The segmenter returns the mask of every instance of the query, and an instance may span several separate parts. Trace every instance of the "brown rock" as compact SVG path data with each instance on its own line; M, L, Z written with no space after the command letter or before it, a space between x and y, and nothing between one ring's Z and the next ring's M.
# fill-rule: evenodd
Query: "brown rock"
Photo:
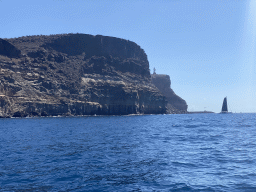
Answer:
M1 100L0 116L4 117L9 116L41 116L74 115L115 115L138 114L159 114L166 113L167 101L161 92L151 83L151 79L147 57L143 49L133 42L118 38L102 36L95 36L83 34L65 34L61 35L41 36L34 36L15 38L5 40L8 44L13 45L15 49L21 50L23 57L17 58L13 61L9 61L12 54L8 52L2 57L0 57L0 77L1 81L0 88L0 102Z

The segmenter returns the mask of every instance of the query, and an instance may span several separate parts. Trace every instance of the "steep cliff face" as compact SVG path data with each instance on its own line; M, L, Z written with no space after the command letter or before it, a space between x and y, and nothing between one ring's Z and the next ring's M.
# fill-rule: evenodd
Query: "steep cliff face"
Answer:
M151 82L151 78L149 70L149 65L146 54L138 45L133 42L113 37L99 36L95 36L83 34L66 34L64 35L38 36L31 36L2 40L12 46L12 49L17 51L1 51L2 50L9 50L5 48L0 48L0 76L1 81L0 88L0 116L4 117L11 116L18 117L30 115L30 116L67 115L94 115L92 114L107 115L142 114L157 114L166 113L166 102L165 98Z
M171 83L169 75L156 74L152 74L151 76L152 82L166 98L168 102L167 107L167 112L170 113L186 113L187 111L187 106L186 101L181 98L175 94L173 90L171 88Z

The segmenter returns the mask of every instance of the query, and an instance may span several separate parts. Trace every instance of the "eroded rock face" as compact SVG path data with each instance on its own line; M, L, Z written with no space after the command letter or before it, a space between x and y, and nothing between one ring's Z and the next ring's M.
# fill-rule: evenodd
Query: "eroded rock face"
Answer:
M187 106L186 101L181 98L175 94L173 90L171 88L171 83L169 75L157 74L152 74L151 76L152 82L166 98L168 102L167 107L167 112L170 113L187 113Z
M133 42L112 37L85 35L87 34L66 34L64 35L38 36L32 36L9 39L5 40L16 49L21 51L20 57L14 58L7 54L0 55L0 117L7 117L12 116L16 117L35 116L80 115L115 115L138 114L159 114L166 113L167 100L151 82L151 78L149 70L149 65L146 54L138 45Z

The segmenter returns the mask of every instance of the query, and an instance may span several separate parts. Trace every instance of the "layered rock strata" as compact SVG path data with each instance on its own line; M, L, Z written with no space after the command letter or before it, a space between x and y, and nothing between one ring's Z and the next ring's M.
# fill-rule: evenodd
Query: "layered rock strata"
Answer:
M9 117L42 116L73 115L116 115L139 114L159 114L166 113L167 100L151 82L151 79L147 57L143 49L133 42L117 38L97 35L97 36L82 34L64 34L62 35L38 36L31 36L8 39L0 39L0 117Z
M157 74L152 74L151 76L152 82L166 98L168 102L167 105L167 113L187 113L187 106L188 108L186 101L177 95L175 93L171 88L171 81L169 75Z

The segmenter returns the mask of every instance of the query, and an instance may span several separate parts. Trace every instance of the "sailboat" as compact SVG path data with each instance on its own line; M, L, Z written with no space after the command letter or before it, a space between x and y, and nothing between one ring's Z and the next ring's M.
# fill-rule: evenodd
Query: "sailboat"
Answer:
M229 113L228 110L227 101L227 97L225 97L223 101L223 103L221 113Z

